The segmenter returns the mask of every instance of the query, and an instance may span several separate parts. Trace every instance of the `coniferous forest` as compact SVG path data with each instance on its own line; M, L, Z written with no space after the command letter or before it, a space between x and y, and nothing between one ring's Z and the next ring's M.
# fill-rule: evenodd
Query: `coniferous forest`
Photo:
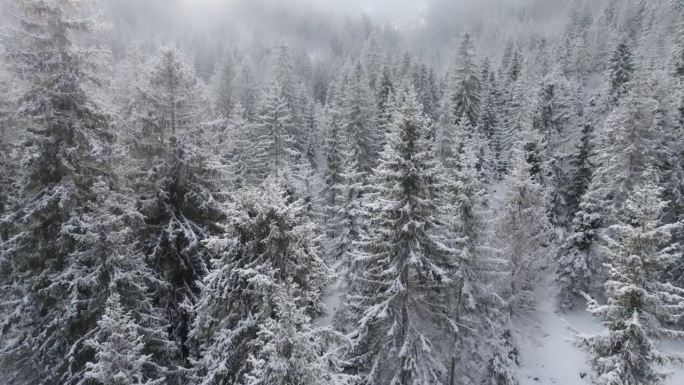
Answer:
M670 385L684 383L684 4L679 0L429 0L419 1L195 0L4 0L0 6L0 384L19 385Z

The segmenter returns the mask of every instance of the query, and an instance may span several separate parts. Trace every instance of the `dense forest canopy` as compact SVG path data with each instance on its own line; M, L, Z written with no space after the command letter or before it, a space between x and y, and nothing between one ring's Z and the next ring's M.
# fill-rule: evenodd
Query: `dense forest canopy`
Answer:
M667 385L684 382L684 294L684 6L679 0L353 0L0 0L0 384L78 385L191 384L214 385L524 385L533 384Z

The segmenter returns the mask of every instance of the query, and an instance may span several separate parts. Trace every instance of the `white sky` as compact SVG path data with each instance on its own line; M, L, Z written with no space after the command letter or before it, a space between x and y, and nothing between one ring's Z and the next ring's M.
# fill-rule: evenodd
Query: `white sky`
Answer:
M347 14L356 14L365 13L372 17L386 21L393 21L400 22L417 19L421 12L425 7L428 0L270 0L274 3L283 4L291 3L294 6L311 8L319 10L327 10ZM251 0L180 0L184 6L191 8L212 8L230 6L242 3L249 3Z

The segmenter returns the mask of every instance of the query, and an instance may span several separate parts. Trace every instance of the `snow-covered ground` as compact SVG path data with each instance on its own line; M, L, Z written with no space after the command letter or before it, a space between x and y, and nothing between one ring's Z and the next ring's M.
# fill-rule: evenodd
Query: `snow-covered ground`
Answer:
M326 288L323 300L323 302L326 308L325 313L323 316L315 320L314 323L319 326L328 326L332 324L333 319L341 304L345 294L345 288L343 284L344 280L341 276L343 273L341 266L342 266L342 262L337 262L332 265L331 270L333 271L333 275L330 279Z
M514 334L519 350L520 362L519 375L520 385L591 385L590 367L587 361L587 354L573 345L574 334L572 329L576 330L581 333L593 333L601 331L602 327L587 312L580 309L572 312L564 313L558 312L556 306L556 291L552 284L552 278L546 278L537 290L538 303L536 312L524 319L520 318L513 321L515 328ZM666 385L684 385L684 369L679 368L673 371L673 375L666 381ZM684 343L667 342L663 345L665 350L673 352L684 352Z

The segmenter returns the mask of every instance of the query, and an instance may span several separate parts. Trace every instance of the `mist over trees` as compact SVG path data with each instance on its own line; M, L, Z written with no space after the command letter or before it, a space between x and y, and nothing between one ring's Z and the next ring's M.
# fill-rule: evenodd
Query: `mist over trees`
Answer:
M3 0L0 11L0 383L15 385L167 384L332 385L525 385L521 329L542 312L593 316L601 332L577 333L575 344L585 353L592 372L577 372L576 383L660 385L668 379L667 368L684 364L682 355L662 347L684 338L684 136L684 5L675 0L358 1Z

